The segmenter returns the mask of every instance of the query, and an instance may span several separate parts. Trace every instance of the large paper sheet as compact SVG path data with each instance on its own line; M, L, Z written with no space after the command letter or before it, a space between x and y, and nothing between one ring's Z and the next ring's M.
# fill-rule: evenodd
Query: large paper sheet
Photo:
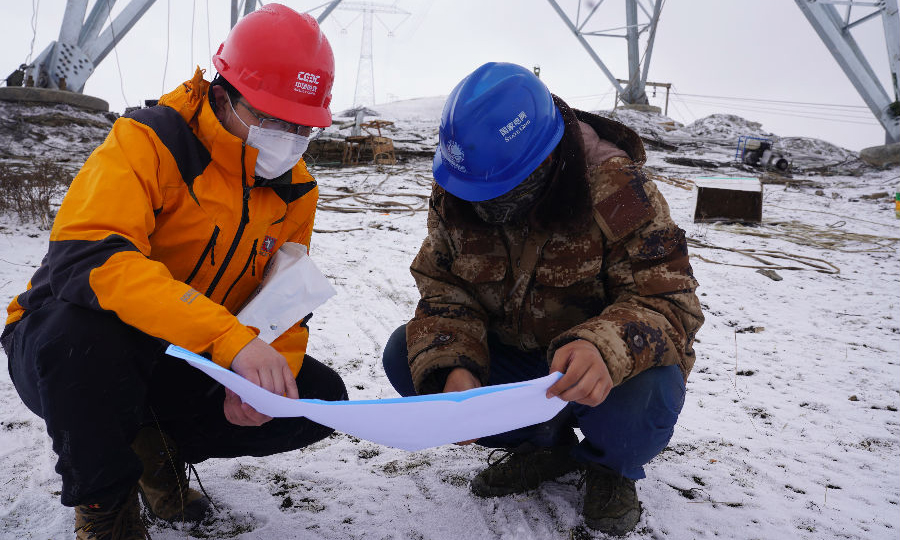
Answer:
M308 255L306 246L298 243L285 242L267 266L265 276L261 284L237 315L238 321L247 326L252 326L261 330L258 337L269 344L280 335L335 294L335 290Z
M562 374L556 373L537 379L516 383L484 387L467 391L389 399L330 402L312 399L291 399L274 394L198 355L171 344L166 353L187 361L236 393L256 410L271 417L304 417L342 432L381 444L412 451L491 435L546 421L555 416L567 403L557 397L546 399L546 391Z

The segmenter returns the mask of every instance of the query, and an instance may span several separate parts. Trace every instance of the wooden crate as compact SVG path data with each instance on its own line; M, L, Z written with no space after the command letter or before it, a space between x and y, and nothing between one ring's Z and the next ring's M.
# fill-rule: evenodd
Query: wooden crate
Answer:
M694 216L694 222L707 222L726 221L748 223L759 223L762 219L762 201L763 191L761 181L757 178L706 177L693 179L696 187L696 202Z

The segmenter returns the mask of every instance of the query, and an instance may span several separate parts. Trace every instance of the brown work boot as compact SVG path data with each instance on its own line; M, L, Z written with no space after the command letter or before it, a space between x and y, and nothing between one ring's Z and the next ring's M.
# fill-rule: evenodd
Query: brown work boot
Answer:
M590 465L586 472L586 488L583 506L583 513L585 524L589 527L609 535L622 536L632 531L639 522L641 515L641 506L636 493L635 481L627 478L605 467L598 465Z
M75 531L77 540L150 540L140 510L140 504L138 500L137 487L136 486L124 496L114 497L110 500L92 504L79 505L75 509Z
M489 466L474 477L470 483L471 491L476 495L483 497L493 497L519 493L536 488L543 482L555 479L582 467L571 455L572 446L556 446L558 447L539 448L526 451L516 450L507 450L498 460L490 461L496 450L488 458Z
M178 458L176 447L171 439L155 427L145 427L140 430L131 447L143 463L143 473L139 481L140 493L151 516L172 523L186 522L199 523L206 517L210 508L210 501L205 495L189 487L189 480L186 473L187 465Z

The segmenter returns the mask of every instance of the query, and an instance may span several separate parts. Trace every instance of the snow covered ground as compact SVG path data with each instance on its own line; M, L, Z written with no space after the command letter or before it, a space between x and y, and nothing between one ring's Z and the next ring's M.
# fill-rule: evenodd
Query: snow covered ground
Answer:
M688 383L688 399L671 443L647 468L647 478L637 484L645 512L631 539L735 538L740 539L893 539L900 536L900 264L900 223L886 197L864 198L879 192L892 192L900 181L898 169L867 172L861 176L802 176L799 183L765 185L763 227L693 224L694 193L669 182L709 175L748 175L735 169L702 170L670 165L662 159L675 154L724 161L736 134L713 129L724 121L709 121L706 130L676 128L677 152L650 152L649 167L687 236L707 246L783 253L788 259L766 258L784 266L801 266L798 257L827 270L833 264L840 273L779 269L780 282L742 266L761 263L733 251L693 246L691 253L707 320L698 337L696 366ZM468 492L468 480L484 466L488 451L475 446L450 446L410 453L337 434L304 450L270 457L207 461L196 468L220 512L215 523L186 531L156 525L150 530L155 539L203 538L428 539L584 539L598 537L581 525L579 479L575 473L527 494L482 500ZM430 160L396 166L314 170L323 192L311 254L339 291L311 320L310 354L335 368L345 378L352 400L396 397L381 368L381 349L392 331L411 317L418 295L407 269L425 234L424 199L430 191ZM73 511L58 504L59 478L53 471L54 457L42 423L21 404L5 370L0 370L0 539L71 538ZM21 291L46 251L47 233L8 216L0 220L0 292L5 300ZM838 163L853 156L832 152L822 160ZM829 148L809 139L800 141L809 148Z

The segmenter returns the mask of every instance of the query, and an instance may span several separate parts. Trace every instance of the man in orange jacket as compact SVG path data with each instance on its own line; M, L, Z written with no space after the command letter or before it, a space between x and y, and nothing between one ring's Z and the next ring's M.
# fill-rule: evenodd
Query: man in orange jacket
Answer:
M314 19L277 4L270 4L239 21L212 59L219 75L209 84L198 69L193 78L160 99L157 107L142 109L118 120L104 143L88 159L70 187L54 222L47 254L25 290L11 302L2 339L14 385L27 407L44 419L58 457L56 469L63 479L62 504L76 507L77 538L145 538L137 492L141 492L151 514L166 521L202 521L210 505L206 497L188 487L185 466L212 457L273 454L304 447L329 435L332 430L302 418L270 419L183 362L164 356L169 342L199 353L270 391L293 398L347 399L341 376L305 354L308 335L307 316L269 344L256 337L258 330L241 324L235 314L261 281L267 262L285 241L309 246L318 190L302 159L312 127L329 126L334 63L331 47Z

